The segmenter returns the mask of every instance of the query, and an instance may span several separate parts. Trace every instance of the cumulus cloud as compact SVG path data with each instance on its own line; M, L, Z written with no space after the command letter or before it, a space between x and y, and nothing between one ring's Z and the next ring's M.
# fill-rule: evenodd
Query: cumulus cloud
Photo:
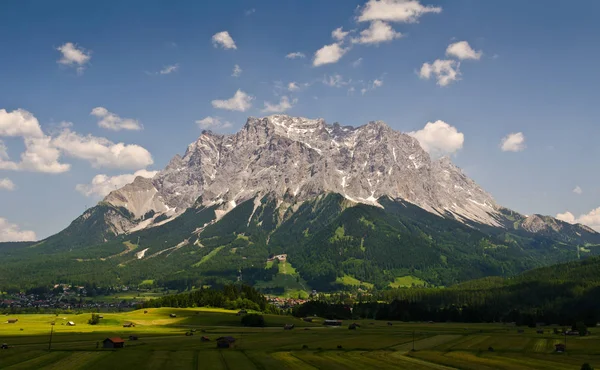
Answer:
M92 110L90 114L98 118L99 117L98 126L103 128L115 131L126 130L140 130L144 127L137 120L133 119L121 118L117 114L109 112L106 108L102 107L97 107Z
M359 37L351 39L353 43L377 45L384 42L388 42L403 36L400 32L396 32L388 23L378 20L372 22L368 28L360 32Z
M142 147L134 144L114 143L105 138L97 137L91 135L83 136L66 129L60 133L60 135L52 139L52 144L66 154L72 157L85 160L91 163L93 167L99 167L123 169L141 169L153 164L153 160L149 151Z
M473 50L467 41L460 41L451 44L447 47L446 51L446 55L455 57L462 60L469 59L475 60L479 60L483 54L483 51L477 51Z
M242 71L241 67L235 63L233 71L231 76L235 77L239 77L241 75Z
M339 74L333 74L335 75L328 76L324 76L322 82L326 85L332 87L340 87L345 86L350 84L351 80L345 81L341 75Z
M15 189L16 187L15 185L10 179L6 178L0 178L0 190L6 190L11 191Z
M28 111L22 109L18 109L8 113L6 109L0 109L0 136L17 137L43 137L44 135L37 119Z
M251 108L254 97L249 95L242 91L243 90L238 89L232 98L225 100L213 100L211 103L214 108L243 112Z
M69 171L71 167L69 164L60 163L59 160L62 152L53 144L51 137L45 137L41 138L24 138L26 149L21 155L21 161L18 165L18 169L27 171L49 173L57 174Z
M212 36L212 42L215 48L216 47L221 47L224 49L237 49L237 47L234 41L227 31L223 31L217 33Z
M139 170L132 174L125 174L114 176L108 176L104 174L95 175L90 184L76 184L76 190L87 197L104 197L113 191L133 182L137 176L138 177L153 178L159 171L155 171Z
M59 163L60 151L51 144L51 138L44 134L38 121L30 112L20 109L10 112L0 109L0 136L18 137L22 137L25 145L25 150L21 155L21 163L10 161L6 146L0 140L0 169L9 170L21 170L50 173L60 173L68 171L71 165Z
M287 54L285 58L290 59L304 58L307 56L304 53L300 52L294 52Z
M501 140L500 146L502 151L506 151L517 152L523 151L526 147L524 134L521 132L516 133L512 133L508 135Z
M290 100L287 96L282 96L279 103L264 102L264 108L261 112L270 113L279 113L284 112L292 108L293 104L297 104L297 99Z
M430 79L432 76L435 77L439 86L446 86L453 82L460 80L460 63L454 60L442 60L438 59L431 63L424 63L421 68L419 72L419 77L423 79Z
M413 132L407 133L416 138L419 142L422 148L426 151L433 157L439 157L454 153L463 147L464 139L464 134L459 132L456 128L441 120L437 120L436 122L428 122L423 129Z
M592 210L589 213L580 215L579 217L575 217L573 213L570 212L560 213L556 215L556 218L563 221L573 224L579 223L590 227L600 232L600 207Z
M0 242L30 241L33 241L37 239L35 232L27 230L21 230L19 226L15 224L11 223L5 218L0 218Z
M350 32L351 31L343 31L343 27L340 27L336 29L331 33L333 39L334 39L337 41L343 41Z
M574 193L578 195L581 195L583 192L582 188L580 186L576 186L573 190L573 194Z
M316 51L314 57L313 62L313 66L320 66L326 64L337 63L350 48L343 48L340 43L334 43L332 44L323 46L322 48Z
M300 89L300 88L296 82L290 82L288 85L288 90L291 91L296 91Z
M441 13L442 7L426 6L422 5L419 0L369 0L360 11L358 18L359 22L373 21L378 20L394 22L410 23L414 23L418 22L419 18L425 14L430 13Z
M91 53L76 45L70 42L67 42L56 49L62 53L62 57L58 61L58 63L67 66L76 68L79 74L83 73L86 64L88 64L91 58Z
M232 126L233 125L229 122L219 117L214 117L208 116L203 119L195 121L198 126L203 129L211 129L228 128Z

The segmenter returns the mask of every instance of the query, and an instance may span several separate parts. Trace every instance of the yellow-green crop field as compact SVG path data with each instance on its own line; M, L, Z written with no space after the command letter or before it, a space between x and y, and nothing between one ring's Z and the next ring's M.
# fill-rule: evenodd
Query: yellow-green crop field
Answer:
M355 321L361 325L357 330L348 330L346 321L342 327L324 327L318 322L310 323L288 316L265 316L267 328L243 328L234 311L204 308L176 309L160 308L121 313L105 313L97 326L86 324L91 314L69 315L13 315L0 317L0 343L8 343L9 349L0 349L0 369L279 369L522 369L579 370L584 362L596 368L600 368L600 336L593 331L589 337L567 337L567 353L554 353L554 344L564 343L565 337L553 334L551 328L544 328L545 334L537 334L535 329L526 328L519 334L517 328L496 324L414 323L394 322L392 327L385 322L369 320ZM118 337L125 339L125 347L121 349L102 349L102 342L106 337ZM231 336L237 339L232 349L217 349L215 339L221 336ZM51 350L49 346L51 322L55 322ZM283 325L295 323L294 330L284 330ZM123 328L125 322L134 322L135 327ZM208 342L201 341L202 335L211 338ZM18 319L17 323L8 323L9 319ZM130 340L129 336L137 336L139 340ZM70 320L76 326L68 326ZM193 335L184 335L194 330Z

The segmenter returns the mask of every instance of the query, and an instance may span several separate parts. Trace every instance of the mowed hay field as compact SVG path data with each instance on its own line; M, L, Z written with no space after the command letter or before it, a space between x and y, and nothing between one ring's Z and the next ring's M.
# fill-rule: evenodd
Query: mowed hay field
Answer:
M554 344L564 343L564 337L552 334L551 328L544 328L545 334L537 334L535 329L525 328L523 333L518 333L517 328L494 324L408 323L394 322L391 327L385 322L366 320L355 321L361 325L357 330L348 330L346 321L342 327L328 328L317 322L311 324L289 316L265 316L267 328L243 328L235 312L218 309L174 309L160 308L114 314L105 314L99 325L87 325L90 314L70 315L16 315L0 317L0 343L7 343L10 349L0 349L0 369L278 369L523 369L580 369L582 364L587 362L594 367L600 367L600 337L593 332L589 337L569 337L567 353L554 354ZM102 349L102 342L105 338L118 336L125 340L125 349ZM217 349L215 339L221 336L231 336L237 339L232 349ZM55 321L52 349L48 350L51 322ZM283 330L283 324L296 324L294 330ZM124 328L124 322L132 322L136 327ZM202 342L201 336L207 336L212 341ZM8 319L18 319L18 323L8 324ZM138 340L129 340L130 335L138 336ZM76 326L67 326L68 321L74 322ZM184 333L195 330L190 337Z

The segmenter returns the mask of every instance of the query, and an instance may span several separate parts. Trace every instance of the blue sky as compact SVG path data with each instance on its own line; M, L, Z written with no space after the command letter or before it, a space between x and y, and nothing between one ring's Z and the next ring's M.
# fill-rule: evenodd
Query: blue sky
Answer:
M600 128L600 76L598 72L600 24L595 20L600 1L547 2L515 1L423 1L378 0L177 2L157 1L52 2L8 0L0 3L0 141L0 240L43 238L62 229L113 186L129 180L136 171L158 171L201 134L201 125L223 133L237 131L249 116L265 116L276 111L357 126L372 120L383 120L395 129L413 133L437 154L447 154L502 205L526 214L542 213L600 228L600 172L598 168ZM518 132L503 148L500 140ZM289 53L303 53L304 58L285 58ZM236 64L242 69L238 77L232 75ZM438 79L436 72L450 73L449 77ZM240 90L237 101L227 101Z

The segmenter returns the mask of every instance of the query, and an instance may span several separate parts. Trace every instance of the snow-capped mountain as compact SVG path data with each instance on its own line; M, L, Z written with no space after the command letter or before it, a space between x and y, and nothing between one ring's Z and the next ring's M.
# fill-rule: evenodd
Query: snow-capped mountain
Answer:
M500 227L498 207L491 196L465 175L447 158L432 160L415 138L392 129L380 120L356 128L337 124L327 125L324 120L275 115L264 118L250 118L240 131L232 135L219 135L205 130L197 141L189 145L183 157L176 155L164 170L159 172L153 179L138 178L132 183L109 194L104 201L118 207L125 207L139 222L130 226L135 230L158 224L151 219L160 216L166 222L194 204L200 196L204 205L222 203L222 215L243 201L259 195L273 194L283 209L325 193L339 193L352 202L363 203L379 206L377 199L383 196L408 201L430 212L443 216ZM127 232L128 228L118 227L118 232Z

